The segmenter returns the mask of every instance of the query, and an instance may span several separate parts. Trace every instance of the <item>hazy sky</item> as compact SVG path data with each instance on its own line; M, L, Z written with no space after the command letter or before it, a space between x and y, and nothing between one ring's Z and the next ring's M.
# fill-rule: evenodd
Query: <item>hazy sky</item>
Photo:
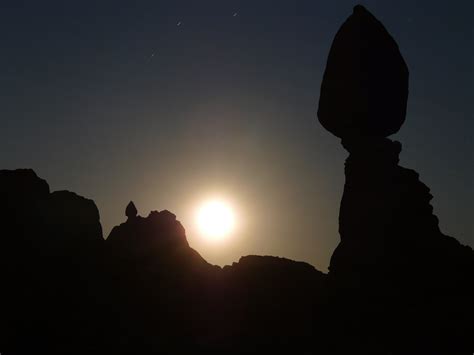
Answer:
M52 190L68 189L95 200L99 208L105 236L115 224L123 222L126 204L133 199L141 215L148 215L150 210L170 209L184 223L190 244L212 263L227 264L246 254L272 254L306 261L325 271L332 252L338 242L338 210L344 182L343 169L346 154L338 140L318 124L316 114L319 90L329 48L337 29L351 13L354 1L305 0L237 1L178 0L160 1L43 1L4 1L0 6L0 168L30 167L48 181ZM418 1L362 1L396 38L410 70L410 92L407 121L395 138L402 142L401 165L417 170L434 195L433 204L444 232L474 246L473 74L473 1ZM239 228L227 242L213 245L198 237L193 216L200 202L218 194L235 205Z

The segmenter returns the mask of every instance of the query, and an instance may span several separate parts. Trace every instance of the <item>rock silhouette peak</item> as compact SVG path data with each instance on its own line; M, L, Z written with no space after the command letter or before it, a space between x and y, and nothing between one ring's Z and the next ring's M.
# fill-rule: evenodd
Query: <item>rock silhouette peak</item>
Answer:
M125 214L128 218L132 218L136 217L138 212L136 207L132 200L130 201L126 208L125 213Z
M337 33L331 47L321 87L318 115L320 123L330 132L344 140L355 140L359 141L383 138L393 134L399 130L405 119L408 94L408 69L397 44L380 21L361 5L354 6L352 15L346 20Z

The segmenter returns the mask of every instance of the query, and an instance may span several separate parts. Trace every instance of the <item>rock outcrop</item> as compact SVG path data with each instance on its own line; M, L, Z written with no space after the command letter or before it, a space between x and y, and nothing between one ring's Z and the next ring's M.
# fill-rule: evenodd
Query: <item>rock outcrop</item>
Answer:
M180 222L176 220L176 216L170 212L166 210L159 212L153 211L145 218L137 215L135 206L133 206L135 213L130 212L132 202L126 208L128 218L126 222L113 228L107 239L108 248L125 258L133 259L142 261L151 258L156 259L159 257L167 257L170 253L190 249L186 238L185 231Z
M315 319L314 314L321 313L322 304L326 302L325 275L308 264L275 257L249 256L241 258L239 262L221 269L206 262L187 242L184 229L174 214L166 211L153 211L146 217L134 216L112 230L106 242L109 281L106 289L112 292L109 306L110 314L121 314L113 323L126 325L115 329L110 339L129 337L135 339L126 346L130 354L138 348L144 351L142 339L145 333L149 349L171 349L178 353L195 352L241 354L253 350L311 349L314 331L323 327L320 319ZM120 350L124 350L123 343Z
M378 20L362 6L358 5L354 9L353 13L340 28L331 47L322 84L318 112L319 121L328 130L335 135L347 140L360 136L365 137L385 137L395 133L399 130L405 119L408 90L408 69L395 41Z
M103 240L98 209L93 201L67 191L51 192L47 183L30 170L0 171L0 281L0 352L5 355L54 354L277 354L448 354L471 355L474 351L474 250L441 233L430 203L432 196L415 171L399 166L400 143L386 138L399 130L405 118L408 89L408 70L395 42L380 22L361 6L357 6L336 36L330 53L322 87L318 114L321 124L338 137L349 153L345 167L346 179L339 217L340 242L331 259L328 276L308 264L271 256L247 256L224 268L209 264L189 245L183 226L170 211L153 211L146 217L141 217L132 201L125 209L126 221L113 229L107 239Z
M331 297L339 332L355 341L338 350L369 354L389 353L393 354L424 353L437 354L472 353L474 346L473 338L474 256L472 249L441 233L430 202L432 196L428 187L419 181L417 172L398 166L401 144L385 137L398 131L405 118L408 83L408 70L395 42L380 23L363 7L357 5L352 16L344 23L334 39L322 85L318 116L322 125L332 133L341 138L343 146L350 152L345 165L346 179L339 217L339 229L341 240L331 259L329 277Z
M228 334L233 334L226 339L231 341L232 347L237 354L248 353L248 349L252 349L257 353L289 353L299 354L312 353L316 348L318 352L323 353L327 322L327 299L326 274L319 271L309 264L278 257L250 255L240 258L239 262L223 267L222 284L223 299L227 301L222 306L223 316L232 322L222 322Z
M36 353L67 354L149 354L162 353L185 354L194 352L212 354L241 354L256 351L300 350L305 353L313 348L314 332L323 329L323 306L326 302L325 275L308 264L281 258L249 256L223 269L208 263L188 244L184 228L170 211L153 211L146 217L140 216L132 202L126 208L127 221L113 228L107 239L103 241L99 214L94 202L68 191L50 192L48 184L31 170L0 171L0 189L4 198L0 215L2 234L0 240L2 292L0 296L0 348L4 354L27 354Z
M130 201L126 208L125 214L129 219L132 218L132 219L136 217L138 213L138 212L133 201Z
M75 349L71 349L71 354L85 351L92 344L99 344L95 336L99 333L101 314L99 295L95 292L100 281L100 256L103 245L102 233L98 210L94 202L67 191L50 193L49 187L45 180L38 178L32 170L20 170L12 171L0 170L0 195L2 199L0 210L0 226L1 230L0 247L0 278L2 282L0 297L0 349L3 354L55 353L76 343Z

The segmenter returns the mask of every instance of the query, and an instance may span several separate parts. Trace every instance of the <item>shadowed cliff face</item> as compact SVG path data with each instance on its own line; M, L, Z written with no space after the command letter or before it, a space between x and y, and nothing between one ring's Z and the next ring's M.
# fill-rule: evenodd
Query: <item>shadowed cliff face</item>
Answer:
M94 202L67 191L49 193L49 186L31 170L2 171L0 173L0 195L2 199L0 210L1 237L0 242L0 278L2 282L0 297L0 346L2 354L16 353L52 352L69 347L80 339L86 340L77 345L78 351L84 350L98 332L101 311L94 291L100 281L99 257L103 244L99 214Z
M397 132L404 121L408 88L408 70L395 42L382 25L364 7L358 6L338 32L332 45L322 85L318 116L322 125L332 133L342 139L342 144L349 152L345 167L346 180L340 209L339 226L341 241L331 257L329 278L334 315L341 332L355 341L345 348L342 344L341 351L360 351L377 354L383 350L392 353L470 353L473 349L473 305L474 255L472 249L441 233L430 202L432 198L429 188L420 181L417 172L398 166L401 144L385 137Z
M0 277L2 284L0 295L0 350L1 354L254 354L258 353L313 354L470 354L474 351L473 307L474 254L472 249L441 233L430 203L432 196L415 171L398 166L401 144L386 138L398 130L404 121L408 88L408 71L396 44L380 22L361 6L357 6L336 36L330 53L321 91L319 118L324 127L341 139L349 154L345 167L346 179L339 217L340 243L332 256L328 275L321 273L308 264L271 256L247 256L224 268L210 265L188 244L183 226L170 211L153 211L146 217L141 217L132 201L125 209L126 221L113 229L107 239L103 240L98 210L93 202L68 191L50 192L48 184L31 170L0 171Z
M106 291L112 291L110 306L113 314L120 314L115 323L121 325L110 336L112 345L116 338L133 337L132 341L126 345L131 353L137 349L169 349L180 352L197 351L238 354L251 353L257 349L277 350L311 349L314 332L323 325L314 315L323 312L321 305L327 300L324 285L326 276L308 264L275 257L253 256L243 257L238 263L222 268L208 264L195 250L189 247L183 227L169 211L152 212L145 218L138 215L130 203L126 210L127 221L112 230L106 242L106 251L108 263L107 275L111 278Z
M92 201L67 191L50 193L47 183L30 170L0 171L0 186L5 198L0 221L3 231L0 241L2 286L5 291L0 295L2 318L0 340L1 354L62 353L66 347L69 354L123 354L188 353L193 352L242 354L251 353L256 349L274 351L300 349L305 352L313 347L314 332L323 328L323 305L326 301L325 275L308 264L275 257L249 256L223 269L209 264L188 244L184 228L170 211L152 212L146 217L139 216L132 202L126 208L127 220L113 229L105 242L102 235L97 208Z
M340 209L339 226L341 241L332 255L329 268L329 278L336 310L335 317L347 321L342 323L341 330L350 334L360 341L360 349L376 354L382 347L403 355L408 347L415 353L448 354L455 349L467 354L472 347L472 326L474 290L474 254L472 249L441 233L430 202L432 196L428 187L421 182L416 171L398 166L399 143L384 139L377 143L373 142L360 150L352 150L346 161L345 171L346 181Z

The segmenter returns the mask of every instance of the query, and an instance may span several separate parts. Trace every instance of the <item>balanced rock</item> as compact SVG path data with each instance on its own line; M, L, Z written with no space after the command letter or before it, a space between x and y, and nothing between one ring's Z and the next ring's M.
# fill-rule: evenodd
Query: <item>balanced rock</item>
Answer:
M408 90L408 70L396 43L380 22L361 6L356 6L353 13L337 33L330 52L322 85L318 115L321 123L326 129L342 139L342 144L350 153L345 164L345 184L339 213L339 231L341 239L331 258L328 277L329 307L331 314L329 328L337 329L339 338L355 340L338 342L331 353L399 354L470 354L474 348L472 320L474 316L474 283L474 252L470 247L461 245L457 240L442 233L430 202L433 197L428 187L420 181L418 172L399 166L400 143L386 137L398 131L405 119Z
M128 218L132 218L136 217L138 212L133 202L134 201L130 201L126 208L126 209L125 213Z
M397 44L381 23L368 11L362 6L358 5L354 8L353 13L340 28L336 35L331 47L321 87L318 115L320 123L329 131L344 140L358 140L370 138L383 138L395 133L399 130L405 119L408 93L408 68L400 52Z

